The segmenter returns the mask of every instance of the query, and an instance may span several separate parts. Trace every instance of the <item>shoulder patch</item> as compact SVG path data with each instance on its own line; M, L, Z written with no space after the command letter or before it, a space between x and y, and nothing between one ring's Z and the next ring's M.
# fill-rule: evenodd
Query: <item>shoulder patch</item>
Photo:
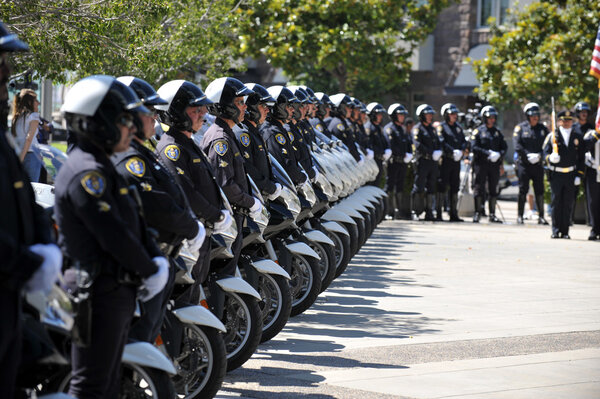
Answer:
M277 133L275 137L277 142L282 145L284 145L286 144L286 140L282 133Z
M315 127L315 129L316 129L320 132L324 131L323 130L323 128L321 124L317 124Z
M242 133L240 136L239 140L243 146L248 147L250 144L250 138L249 134L245 133Z
M286 132L288 133L288 136L290 140L290 142L293 142L294 140L294 136L290 131Z
M521 131L521 127L522 126L519 125L515 126L514 131L514 133L517 133Z
M104 192L106 188L106 180L99 172L93 171L84 175L80 181L85 191L91 195L96 197L100 197Z
M339 131L343 131L345 130L345 126L341 123L338 123L336 126L336 127Z
M145 163L141 158L137 157L132 157L125 163L126 170L136 177L142 177L145 173Z
M414 135L418 134L419 130L420 129L416 127L414 128L413 128L412 132Z
M168 145L168 146L164 148L163 152L167 158L173 161L177 161L180 156L180 150L178 146L176 145Z
M472 132L472 135L475 136L479 133L478 129L474 129Z
M442 125L438 125L437 127L437 131L438 133L442 133L443 131L443 127Z
M222 156L226 154L228 150L228 145L227 141L223 140L218 140L213 144L213 148L216 153L220 156Z

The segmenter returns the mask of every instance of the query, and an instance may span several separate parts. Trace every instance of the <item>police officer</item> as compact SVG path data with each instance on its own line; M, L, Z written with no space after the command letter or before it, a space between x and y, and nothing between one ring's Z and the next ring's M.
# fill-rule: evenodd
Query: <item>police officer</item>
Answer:
M569 231L571 212L574 202L574 196L575 186L580 185L584 172L584 160L585 146L582 142L583 138L579 132L572 129L574 114L567 110L558 113L558 132L547 135L544 144L544 158L549 168L549 178L552 194L552 233L551 238L570 238Z
M388 163L385 189L388 195L389 206L388 209L389 218L401 218L400 211L402 204L404 185L404 181L408 165L413 159L412 141L409 133L404 130L403 123L408 112L402 104L394 103L388 107L387 112L391 120L383 129L385 135L392 153ZM412 206L408 207L412 210Z
M304 184L308 182L308 177L299 166L294 150L284 126L292 117L294 110L293 104L300 102L289 89L282 86L272 86L267 89L269 94L275 99L275 103L272 107L266 121L260 126L259 130L269 152L281 165L286 170L292 181L296 186Z
M153 343L160 329L168 301L170 298L175 279L174 259L178 254L183 240L187 239L187 246L192 253L197 252L205 239L205 229L203 224L197 220L187 202L185 195L169 171L161 165L157 155L146 146L151 146L149 139L155 135L153 116L142 113L138 116L141 124L132 138L131 145L127 151L114 154L111 157L118 173L131 185L136 187L141 200L146 224L158 233L157 241L162 252L169 260L171 264L168 283L163 292L145 303L142 316L133 324L129 338ZM154 113L154 106L167 104L146 81L130 76L117 78L118 80L134 90L144 105Z
M349 119L352 114L352 110L354 106L353 102L349 96L343 93L340 93L330 96L330 99L334 105L333 116L327 127L329 131L346 145L349 151L357 162L362 165L363 160L357 149L354 139L354 129Z
M455 222L460 222L464 221L458 215L458 194L460 183L460 162L468 146L462 127L457 123L459 110L455 104L447 103L442 106L441 111L444 121L437 127L437 131L443 146L444 153L440 173L440 177L438 193L436 200L437 210L436 219L441 221L442 215L442 205L445 196L449 188L450 194L450 207L449 211L450 221Z
M502 223L495 215L496 202L498 193L498 186L500 171L500 167L507 150L507 144L500 130L496 128L496 122L498 114L495 108L489 105L482 108L480 113L483 123L472 131L471 142L471 147L473 154L474 195L475 211L473 218L473 223L478 223L483 212L485 193L486 195L486 183L489 191L489 222Z
M439 172L439 162L442 155L442 144L432 125L435 112L431 106L427 104L423 104L418 107L416 112L420 122L412 129L412 138L415 149L417 164L416 173L413 188L411 193L412 199L412 207L411 214L413 220L418 220L418 212L416 212L416 205L417 199L422 204L426 189L427 194L425 204L425 220L430 221L434 220L432 209L433 201L433 197L436 190L436 186Z
M157 154L162 162L176 178L183 190L195 216L214 233L219 233L227 230L231 225L233 220L228 210L222 210L222 200L219 187L214 177L212 168L208 162L205 155L192 138L192 134L200 129L203 123L203 118L207 111L206 106L212 103L200 88L191 82L183 80L175 80L165 84L158 89L158 93L168 104L154 106L158 111L160 121L169 129L161 137L157 147ZM210 239L206 239L200 248L198 260L191 272L195 282L185 294L183 299L191 303L198 303L199 293L199 285L205 282L209 272Z
M272 200L278 197L281 192L282 188L280 184L274 181L272 173L271 165L265 143L258 128L265 122L270 108L275 104L275 100L263 86L253 83L245 84L253 93L247 96L245 103L247 108L244 119L241 124L236 125L233 129L242 153L244 160L245 169L257 186L263 195Z
M354 105L353 111L351 117L351 121L354 127L354 139L364 153L368 151L365 150L369 147L369 138L366 132L365 128L365 124L368 120L367 111L366 105L356 98L352 97Z
M234 257L224 263L221 270L225 274L234 275L242 246L242 230L244 213L248 211L253 219L262 212L263 205L259 199L251 195L244 165L244 158L232 128L243 120L246 108L244 97L254 93L239 80L231 77L223 77L215 80L206 87L206 95L213 103L210 107L211 114L216 116L215 122L208 129L202 139L201 148L207 155L208 160L214 171L217 182L222 189L233 208L238 233L232 247Z
M55 215L59 229L62 248L75 266L65 276L77 293L87 288L81 282L88 277L91 281L90 298L87 303L91 313L91 333L88 347L74 342L71 349L72 377L69 393L78 398L105 398L118 396L120 360L135 308L136 290L143 301L149 300L163 289L168 279L168 263L149 235L125 181L119 176L109 158L112 153L128 149L134 127L134 114L147 111L133 91L113 77L98 75L79 80L69 91L62 108L68 129L77 135L76 142L68 158L57 175L55 190ZM80 304L80 311L86 305Z
M332 138L332 133L328 130L328 125L331 119L331 111L334 106L328 95L322 92L318 92L314 94L318 100L317 107L315 113L315 117L310 119L310 123L316 131L325 135L330 139Z
M309 97L307 92L298 86L289 86L288 88L300 102L293 104L294 111L289 121L284 127L288 133L288 137L293 148L298 162L311 181L315 180L318 173L312 161L310 145L310 134L304 124L304 120L309 107L312 102Z
M573 129L579 130L582 135L584 135L590 130L594 130L594 125L588 121L588 119L592 111L589 104L586 102L579 102L575 105L574 109L577 120L573 123Z
M600 179L599 181L600 171L599 163L600 157L600 144L598 143L600 139L600 133L595 130L588 130L584 137L585 151L585 162L586 166L585 179L586 196L590 223L592 227L588 239L591 240L596 240L600 239Z
M517 224L523 224L523 214L530 181L532 181L539 215L538 224L549 224L544 218L544 201L543 196L544 186L543 182L544 176L542 157L543 153L543 145L545 138L549 133L548 128L539 122L540 116L540 106L536 103L529 103L522 109L528 120L519 124L514 129L513 139L514 147L517 157L517 173L519 180L518 211Z
M28 51L28 46L8 31L0 21L0 206L3 210L0 220L0 304L2 319L0 325L0 397L11 399L14 395L14 386L20 360L22 339L21 312L22 291L49 291L56 281L62 264L62 254L56 245L52 243L49 224L40 206L36 204L32 187L13 146L7 139L7 117L9 112L7 84L10 73L8 58L12 52Z
M392 154L381 128L381 124L383 119L383 115L386 111L384 107L380 104L372 101L366 108L369 119L366 123L364 127L367 139L368 139L367 148L367 153L372 154L377 164L379 170L375 180L371 184L379 187L381 178L384 176L384 162L388 161Z

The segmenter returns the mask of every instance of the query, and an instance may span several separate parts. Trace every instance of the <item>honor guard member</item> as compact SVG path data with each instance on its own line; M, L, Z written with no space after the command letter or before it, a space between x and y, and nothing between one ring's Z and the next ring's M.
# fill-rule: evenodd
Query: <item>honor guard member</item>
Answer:
M364 161L358 151L355 144L354 139L353 129L349 119L352 113L353 103L350 97L343 93L340 93L330 96L330 99L334 105L333 116L327 127L329 131L346 145L349 151L360 166Z
M442 106L441 111L444 121L438 126L437 131L441 139L444 153L440 173L440 180L438 194L436 201L437 211L436 220L442 220L442 205L445 196L449 188L449 193L450 207L449 211L450 221L455 222L460 222L464 221L458 215L458 193L460 185L460 163L466 150L468 145L462 127L457 123L459 110L455 104L447 103Z
M575 105L574 109L577 120L573 123L573 129L578 129L583 136L590 130L594 130L594 125L588 121L588 119L592 111L588 103L586 102L579 102Z
M409 133L404 130L403 123L408 113L407 109L403 105L398 103L394 103L388 107L387 112L391 120L383 129L392 152L387 168L386 189L390 203L389 208L389 217L399 219L401 218L400 210L402 207L404 186L404 182L408 165L413 160L413 154L412 141ZM412 210L412 205L408 207Z
M175 80L165 84L158 89L158 93L168 104L154 106L158 111L160 121L169 128L161 137L157 147L157 154L162 162L176 178L183 190L194 214L206 227L212 229L212 233L219 233L226 230L231 226L233 219L228 211L224 210L219 186L215 180L212 168L201 149L195 144L192 135L202 127L203 118L207 111L206 106L212 103L200 88L191 82L183 80ZM199 287L207 278L209 271L210 239L205 239L199 250L198 261L191 272L195 282L182 299L192 303L198 303Z
M68 128L77 135L76 143L57 176L55 190L55 215L59 229L61 246L75 267L66 272L66 280L75 291L84 292L89 281L81 284L82 280L90 278L89 300L91 330L88 345L83 346L74 341L71 350L72 377L69 394L78 398L118 398L120 363L135 308L136 292L142 301L149 300L163 289L168 279L168 262L151 238L125 180L117 173L109 157L113 153L127 150L135 127L134 118L138 112L149 113L133 91L112 76L96 75L81 80L68 91L62 109ZM78 311L83 312L84 305L80 302Z
M281 86L272 86L267 89L269 94L275 99L275 104L271 109L266 121L258 128L270 154L280 163L296 186L306 183L309 179L299 166L291 143L287 132L284 126L292 116L294 109L292 104L300 102L298 100L288 88Z
M206 96L214 103L210 105L210 111L216 118L203 137L201 147L214 171L217 182L224 192L234 211L234 217L237 227L237 236L232 246L234 257L222 263L221 272L228 275L234 275L242 247L242 230L244 218L244 213L248 212L253 219L263 211L262 201L251 195L247 178L242 151L232 130L235 125L243 120L246 108L244 97L254 93L236 78L224 77L215 80L206 87Z
M586 196L590 223L592 227L588 239L591 240L596 240L600 239L600 132L593 130L588 130L584 137L585 151L585 162L586 166L585 181Z
M374 102L367 105L367 112L370 120L365 125L366 136L368 139L367 150L367 154L374 158L377 164L379 170L377 176L372 184L379 187L380 181L384 174L384 162L388 161L392 154L392 152L383 134L381 124L383 118L383 114L387 111L385 109L381 104Z
M300 102L293 104L294 110L289 122L283 126L287 130L289 139L295 152L296 158L311 181L314 181L317 175L316 169L313 164L310 150L305 129L302 122L305 117L308 105L310 101L306 92L297 86L290 86L288 88Z
M434 221L432 209L434 194L436 190L436 186L439 173L439 162L442 155L442 144L437 133L432 125L435 112L431 106L427 104L422 104L417 109L417 116L420 122L412 129L412 138L415 149L417 163L417 167L412 192L412 210L411 214L413 220L418 220L418 214L416 210L417 199L422 205L426 190L425 213L425 221Z
M333 137L331 133L328 128L328 124L331 119L331 112L333 105L328 95L322 92L318 92L314 94L318 100L317 107L314 118L310 119L310 123L316 131L325 135L330 139Z
M245 103L247 107L244 119L241 124L236 125L233 130L244 158L244 163L246 171L250 176L262 194L270 200L277 198L281 192L282 188L280 184L274 181L272 173L271 165L265 143L260 133L259 128L266 120L270 107L274 106L275 100L263 86L254 83L250 83L245 86L254 92L246 97Z
M584 173L585 148L583 138L579 132L572 129L574 114L567 110L558 113L558 131L547 135L544 144L544 157L549 169L549 179L552 195L551 203L552 209L552 233L551 238L570 238L569 231L571 212L575 199L574 195L575 187L580 184Z
M42 291L48 293L57 280L62 264L62 254L59 249L52 241L50 226L41 207L36 204L33 189L20 161L17 157L15 147L7 127L7 117L9 112L7 84L10 74L8 57L13 52L28 51L28 46L8 31L0 21L0 205L4 209L0 218L0 312L2 319L0 326L0 397L13 398L22 345L21 306L23 289L28 292Z
M496 202L498 193L498 186L500 171L500 167L507 150L507 145L503 135L495 126L498 114L495 108L489 105L482 108L480 115L484 123L473 130L471 138L471 147L473 154L474 195L475 211L473 219L473 223L478 223L483 210L487 184L489 196L489 222L502 223L495 215Z
M527 193L529 189L530 180L532 181L534 189L537 207L539 216L538 224L549 224L544 218L544 201L543 197L544 187L543 181L544 175L542 158L543 154L543 144L546 137L549 133L548 128L539 122L540 116L540 106L536 103L529 103L523 108L527 121L521 123L515 127L513 137L514 148L517 155L517 173L519 180L518 211L517 224L524 224L523 217Z
M203 224L197 220L187 202L185 195L172 174L162 165L157 155L147 147L151 147L150 140L155 135L153 115L143 113L138 116L141 123L133 137L129 150L111 155L111 159L115 165L117 171L129 184L136 187L140 197L145 220L148 226L158 233L157 241L162 252L169 260L171 264L168 283L163 292L145 303L143 315L133 324L129 338L152 343L159 334L167 304L174 285L176 268L173 263L181 248L183 239L187 239L187 246L192 253L198 251L205 238L205 229ZM146 81L132 76L119 77L118 80L133 90L142 101L143 105L154 113L154 106L167 104Z

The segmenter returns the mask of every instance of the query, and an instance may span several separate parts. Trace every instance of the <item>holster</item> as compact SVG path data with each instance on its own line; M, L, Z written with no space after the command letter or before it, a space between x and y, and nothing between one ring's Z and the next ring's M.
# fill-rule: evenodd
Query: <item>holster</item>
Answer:
M85 347L89 346L91 342L92 326L92 287L95 280L100 273L100 264L94 264L82 265L77 263L73 269L75 274L75 280L76 288L74 292L74 296L72 300L74 313L74 325L72 331L72 338L75 344L79 346Z

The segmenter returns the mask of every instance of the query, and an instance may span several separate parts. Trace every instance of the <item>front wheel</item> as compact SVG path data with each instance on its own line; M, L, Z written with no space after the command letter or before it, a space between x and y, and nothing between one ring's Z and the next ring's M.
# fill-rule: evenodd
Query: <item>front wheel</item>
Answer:
M321 278L317 259L311 257L307 257L292 252L290 289L292 297L292 305L291 316L295 316L307 310L316 300L321 288Z
M335 265L335 274L334 278L338 277L345 271L351 258L350 251L351 253L350 237L346 235L339 233L331 232L327 231L326 234L334 243Z
M311 247L320 257L318 261L319 269L321 276L321 286L320 293L326 290L335 277L335 258L334 247L326 243L312 241L302 236L301 240Z
M225 326L227 331L223 338L225 343L227 354L227 371L231 371L238 368L250 358L258 346L260 342L262 334L262 315L257 300L253 297L249 295L232 292L225 292L224 312L222 321Z
M283 276L277 275L264 274L260 273L258 281L258 291L261 296L262 300L259 306L261 310L263 323L261 342L265 342L276 336L284 327L290 316L292 302L289 283Z

